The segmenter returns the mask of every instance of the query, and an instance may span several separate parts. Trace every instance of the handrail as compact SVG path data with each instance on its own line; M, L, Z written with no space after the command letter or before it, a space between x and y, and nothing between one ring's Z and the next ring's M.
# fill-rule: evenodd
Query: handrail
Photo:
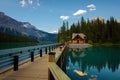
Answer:
M65 53L64 53L66 50L65 51L66 47L66 46L61 49L61 46L60 49L61 50L59 50L56 52L50 52L49 55L49 59L48 72L48 80L72 80L62 71L61 67L63 63L62 61L65 60L63 58L65 57Z
M0 55L4 55L2 54L6 55L4 54L15 53L20 53L22 51L34 50L40 48L51 46L56 45L60 45L60 43L56 43L54 44L42 45L34 46L26 47L18 48L8 49L0 50Z
M56 80L70 80L70 78L63 72L61 68L59 68L59 66L54 62L49 62L49 70L50 70L52 74L55 79Z
M16 48L10 49L0 50L0 56L5 55L7 55L7 57L0 58L0 74L6 70L7 68L7 70L11 68L15 68L13 67L14 63L13 65L14 61L14 57L17 56L18 56L18 67L19 65L19 64L25 61L27 62L29 60L33 58L34 60L34 57L38 56L43 53L40 53L40 49L42 49L42 52L46 52L45 48L46 49L47 47L47 51L53 50L52 49L54 45L54 49L55 48L60 45L62 44L58 43L56 44L42 45L28 47ZM33 53L33 54L30 53L34 52ZM40 57L42 57L41 55Z
M55 55L55 62L57 63L59 59L64 51L66 46L62 47L60 45L60 50L56 52L58 53L56 54Z

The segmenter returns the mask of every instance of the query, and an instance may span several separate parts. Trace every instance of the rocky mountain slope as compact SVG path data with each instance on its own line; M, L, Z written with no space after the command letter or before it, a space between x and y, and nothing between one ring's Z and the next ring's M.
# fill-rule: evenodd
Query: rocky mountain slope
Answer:
M37 39L40 40L42 39L47 40L51 39L52 40L56 40L57 38L57 34L52 34L39 30L34 26L32 25L28 22L21 22L14 19L6 15L4 14L6 13L0 12L0 32L4 32L5 33L17 35L24 36L32 37Z

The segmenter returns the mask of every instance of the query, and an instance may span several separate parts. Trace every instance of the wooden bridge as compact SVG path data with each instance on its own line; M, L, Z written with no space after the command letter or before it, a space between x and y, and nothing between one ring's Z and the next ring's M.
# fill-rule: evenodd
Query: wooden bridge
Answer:
M13 49L15 50L11 49L10 49L7 51L1 50L0 52L0 56L4 51L4 54L10 56L8 57L4 60L1 60L5 58L2 58L0 61L0 80L70 80L70 78L60 69L62 68L60 68L63 62L63 56L62 52L64 52L64 48L60 50L59 47L59 46L63 45L61 44L51 44L49 45L37 46L31 47L19 48ZM50 55L46 54L51 52L55 52L56 53L55 58ZM12 57L14 59L9 59ZM48 70L48 66L49 64L49 68ZM61 79L61 75L63 76ZM52 61L52 62L50 61L51 59ZM4 66L8 65L7 66L7 67ZM29 56L28 54L29 52ZM2 57L4 57L3 55ZM9 60L6 60L7 59ZM51 62L48 62L49 61ZM51 77L52 76L54 77Z

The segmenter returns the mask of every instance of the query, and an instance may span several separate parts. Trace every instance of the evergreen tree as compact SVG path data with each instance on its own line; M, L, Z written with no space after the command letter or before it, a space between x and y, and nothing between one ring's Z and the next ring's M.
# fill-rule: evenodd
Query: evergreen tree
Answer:
M66 29L67 36L67 40L68 42L70 38L70 34L68 21L66 23L67 29L66 27L67 31Z
M113 18L115 17L110 17L110 19L105 21L99 18L98 18L94 20L89 20L89 18L86 22L84 19L84 17L81 17L81 22L77 21L79 22L77 24L73 23L70 27L70 30L69 27L68 22L65 23L64 21L63 24L60 29L58 35L58 41L60 42L64 42L68 41L72 38L72 34L75 33L84 33L86 36L86 38L87 36L86 41L90 42L88 41L95 43L104 43L108 42L115 43L120 43L120 36L119 38L120 30L120 23L116 22L118 21Z
M70 38L72 38L72 34L75 33L76 33L76 27L74 23L73 23L70 28Z

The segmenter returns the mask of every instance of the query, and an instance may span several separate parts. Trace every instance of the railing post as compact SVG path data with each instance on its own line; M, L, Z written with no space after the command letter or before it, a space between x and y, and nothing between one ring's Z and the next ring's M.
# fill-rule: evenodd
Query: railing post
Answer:
M62 50L62 46L60 46L60 52Z
M53 49L54 51L54 47L53 45Z
M49 52L49 62L55 62L55 54L57 53L53 52ZM54 80L54 79L48 67L48 80Z
M55 54L57 53L53 52L50 52L49 55L49 62L55 62Z
M18 69L18 58L19 58L17 54L15 57L14 55L14 71L17 71Z
M45 49L45 53L47 54L47 46Z
M42 57L42 47L40 50L40 57Z
M32 51L31 54L31 62L34 62L34 51Z
M12 56L11 52L9 55L10 56Z
M51 52L50 45L49 47L49 52Z
M52 52L53 50L53 45L52 47Z

